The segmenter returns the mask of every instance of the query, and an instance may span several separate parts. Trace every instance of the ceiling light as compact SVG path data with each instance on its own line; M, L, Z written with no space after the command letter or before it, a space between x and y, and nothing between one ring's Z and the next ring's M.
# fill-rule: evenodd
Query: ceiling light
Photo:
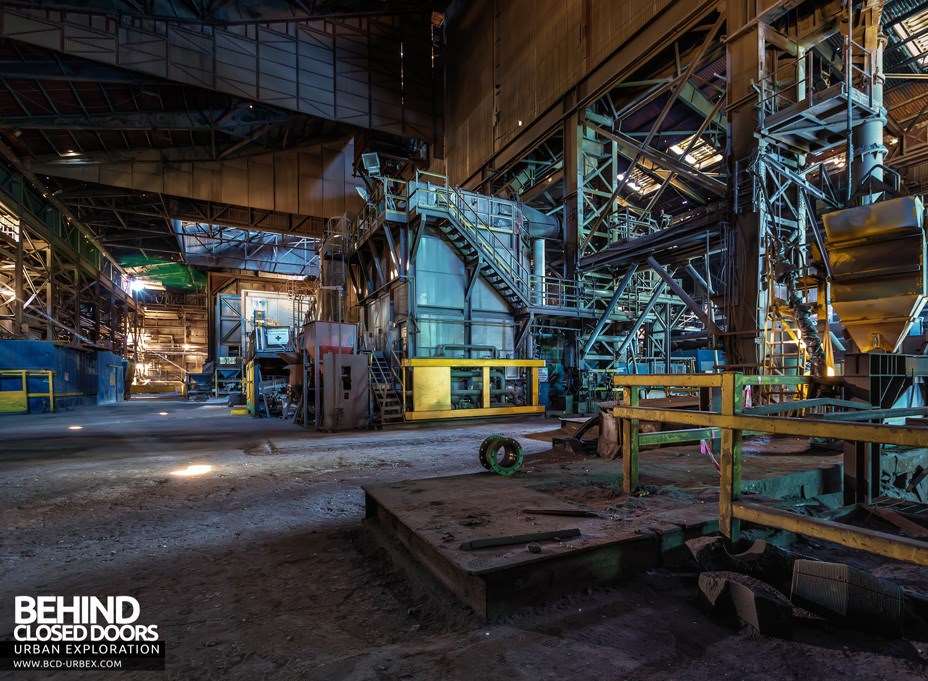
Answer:
M79 425L72 425L67 427L70 430L81 430L83 427Z

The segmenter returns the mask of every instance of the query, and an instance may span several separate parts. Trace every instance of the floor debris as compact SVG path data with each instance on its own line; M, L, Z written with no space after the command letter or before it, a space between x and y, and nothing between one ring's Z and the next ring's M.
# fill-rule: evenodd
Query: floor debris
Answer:
M786 636L789 632L792 613L792 605L784 595L769 585L757 579L734 572L722 571L700 573L698 583L703 600L714 612L724 616L734 616L742 623L763 635Z

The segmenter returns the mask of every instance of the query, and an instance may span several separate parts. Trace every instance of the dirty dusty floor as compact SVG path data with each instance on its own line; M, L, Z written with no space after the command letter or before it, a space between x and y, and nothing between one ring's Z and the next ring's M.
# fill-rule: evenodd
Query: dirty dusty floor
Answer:
M477 471L476 448L489 431L518 435L530 454L547 451L548 443L523 436L557 425L537 418L505 423L473 423L334 435L313 435L282 422L230 416L226 408L166 401L140 401L116 406L55 415L4 419L0 475L0 639L9 639L14 594L132 594L141 601L143 621L158 624L167 645L167 672L109 674L124 679L324 679L328 680L621 679L928 679L928 645L811 625L796 630L794 641L753 637L708 619L696 604L694 575L655 571L615 589L595 590L485 626L462 608L397 572L364 542L362 484ZM193 463L213 466L207 474L183 478L170 473ZM922 570L896 571L910 583L928 583ZM16 678L102 678L64 671L54 676Z

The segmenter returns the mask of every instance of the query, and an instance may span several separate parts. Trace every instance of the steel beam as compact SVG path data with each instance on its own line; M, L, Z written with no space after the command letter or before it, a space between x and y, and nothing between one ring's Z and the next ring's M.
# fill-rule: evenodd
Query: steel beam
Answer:
M693 266L691 263L686 263L685 269L699 286L704 290L707 296L713 296L714 292L711 286Z
M291 114L271 109L263 110L256 116L255 111L243 103L235 107L231 112L223 109L181 111L82 112L41 115L0 115L0 127L24 130L179 130L204 131L218 130L237 136L243 137L271 121L286 122ZM6 79L11 77L0 65L0 72Z
M720 331L702 308L698 304L666 270L666 269L651 256L647 258L649 265L684 303L699 319L709 333L714 336L718 336Z
M598 339L603 329L608 322L619 300L625 292L634 275L637 270L637 265L633 264L625 274L607 304L606 308L597 323L591 335L584 345L581 359L589 353L592 347Z
M657 303L666 286L666 282L661 281L654 289L644 309L638 317L629 331L627 335L615 353L618 357L624 354L633 340L637 338L637 334L642 325Z

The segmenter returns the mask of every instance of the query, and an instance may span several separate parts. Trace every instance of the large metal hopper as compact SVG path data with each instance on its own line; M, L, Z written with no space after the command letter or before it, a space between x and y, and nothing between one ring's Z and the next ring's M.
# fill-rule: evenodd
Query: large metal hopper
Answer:
M903 197L865 206L849 208L825 214L823 218L826 235L825 243L833 275L831 291L832 306L862 353L877 350L895 352L928 299L928 280L926 276L926 243L921 198Z

